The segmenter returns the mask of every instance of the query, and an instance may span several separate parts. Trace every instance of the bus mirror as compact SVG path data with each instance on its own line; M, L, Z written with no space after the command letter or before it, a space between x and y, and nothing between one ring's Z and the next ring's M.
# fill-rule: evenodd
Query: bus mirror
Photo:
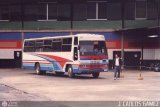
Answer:
M80 46L78 46L78 50L80 50Z
M74 60L78 60L78 48L76 47L74 47Z

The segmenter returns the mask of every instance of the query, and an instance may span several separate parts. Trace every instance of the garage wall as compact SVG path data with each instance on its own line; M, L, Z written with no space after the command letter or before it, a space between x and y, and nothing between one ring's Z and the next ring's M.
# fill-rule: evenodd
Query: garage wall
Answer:
M15 51L21 51L22 47L21 38L22 37L21 32L0 32L0 65L4 64L5 60L6 61L8 65L8 62L13 62L12 66L15 63L14 60L15 57L14 54ZM106 44L108 49L108 54L109 60L113 60L113 52L116 51L121 51L121 37L119 32L86 32L88 33L104 35L106 40ZM124 42L124 51L126 52L130 51L141 52L141 43L139 40L138 36L130 36L132 37L126 36ZM32 38L36 38L50 36L59 36L70 35L70 32L25 32L24 35L24 39ZM151 60L160 59L160 49L146 49L145 47L144 52L144 56L143 54L144 60L150 61L148 60ZM76 32L72 34L83 33L87 33L85 32ZM7 64L6 66L8 66Z
M3 60L8 59L14 59L14 53L15 49L0 49L0 60L5 59Z
M9 68L20 67L21 65L21 55L17 57L19 57L17 60L16 53L19 52L21 53L22 46L21 37L21 33L19 32L0 32L0 68Z
M120 37L121 33L119 32L87 32L92 34L97 34L104 35L106 40L106 45L108 49L108 56L109 60L113 60L113 52L116 51L121 51L121 35ZM131 52L129 51L136 52L141 52L141 44L140 35L132 34L133 35L129 35L125 37L124 44L124 49L125 47L124 51L127 52ZM59 36L68 35L71 33L69 32L28 32L24 34L24 38L33 38L49 36ZM155 60L155 49L144 49L144 56L143 54L144 58L143 59L148 61L149 60ZM73 34L84 33L86 32L73 32ZM158 57L158 53L157 51L157 55Z
M46 37L59 36L70 35L70 33L68 32L27 32L25 33L24 34L24 39L35 38Z
M160 49L156 49L155 52L155 59L156 59L160 60Z
M143 66L148 67L148 69L151 65L152 64L158 63L156 62L158 61L159 63L160 59L160 55L159 52L160 54L160 49L156 49L158 48L154 49L144 49L144 53L143 56L144 54Z
M1 32L0 35L0 60L3 59L14 59L14 51L21 51L22 46L21 41L21 33L19 32Z
M143 59L146 60L151 60L155 59L155 49L144 49L143 52Z

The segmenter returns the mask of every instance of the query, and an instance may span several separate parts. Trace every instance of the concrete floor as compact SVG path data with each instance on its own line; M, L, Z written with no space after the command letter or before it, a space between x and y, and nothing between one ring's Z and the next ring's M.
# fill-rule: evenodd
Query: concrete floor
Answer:
M130 101L147 100L156 101L160 101L160 72L142 71L142 75L144 79L145 80L138 80L139 72L140 71L128 71L124 70L124 77L119 80L113 80L113 72L111 71L105 73L101 73L99 78L97 79L93 79L91 75L85 75L76 77L78 78L71 79L66 76L68 75L62 76L57 76L53 74L49 74L41 76L40 75L36 75L33 70L11 69L0 69L0 101L7 99L7 100L16 101L123 101L125 100Z

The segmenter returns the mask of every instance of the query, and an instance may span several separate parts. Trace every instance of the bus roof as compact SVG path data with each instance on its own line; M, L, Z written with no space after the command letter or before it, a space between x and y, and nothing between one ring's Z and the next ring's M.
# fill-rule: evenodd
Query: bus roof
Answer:
M54 39L58 38L62 38L75 37L79 37L79 40L105 40L104 36L103 35L95 34L84 33L80 33L80 34L73 35L59 36L52 36L46 37L36 38L24 39L28 41L33 40L41 40L52 39L56 38Z

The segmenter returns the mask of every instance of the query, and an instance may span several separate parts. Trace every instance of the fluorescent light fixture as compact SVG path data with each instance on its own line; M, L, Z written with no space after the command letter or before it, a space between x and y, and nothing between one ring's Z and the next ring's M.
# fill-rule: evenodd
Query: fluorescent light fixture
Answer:
M158 35L150 35L147 37L154 38L158 37Z

